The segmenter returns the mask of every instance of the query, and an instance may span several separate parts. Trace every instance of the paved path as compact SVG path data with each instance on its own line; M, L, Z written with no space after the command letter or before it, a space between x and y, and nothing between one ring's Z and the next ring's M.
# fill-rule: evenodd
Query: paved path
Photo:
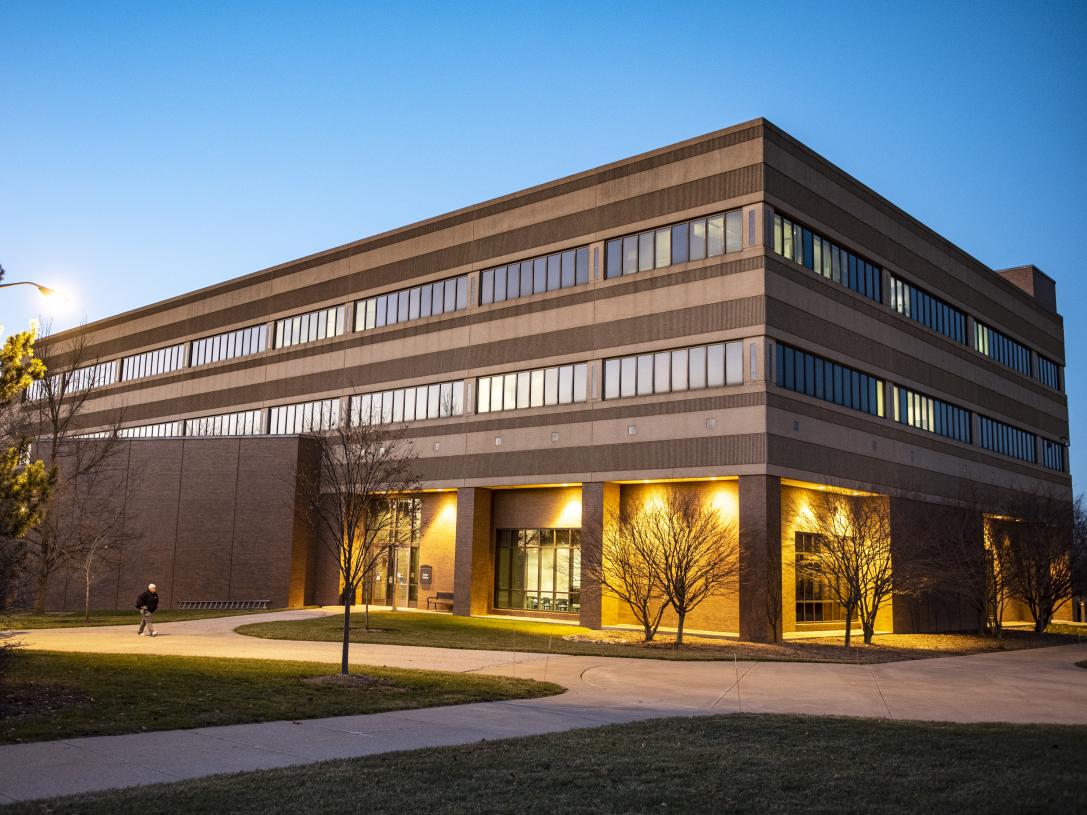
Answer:
M351 651L353 664L476 672L550 680L569 688L566 694L555 697L292 722L278 722L0 746L0 800L20 800L425 747L460 744L666 716L743 712L794 713L973 722L989 721L1087 724L1087 673L1073 664L1087 658L1087 644L993 654L871 665L751 662L683 662L354 644ZM232 628L243 623L312 616L322 611L298 611L157 625L159 636L137 638L129 627L35 630L21 636L30 647L68 651L278 658L338 663L340 644L265 640L236 635Z

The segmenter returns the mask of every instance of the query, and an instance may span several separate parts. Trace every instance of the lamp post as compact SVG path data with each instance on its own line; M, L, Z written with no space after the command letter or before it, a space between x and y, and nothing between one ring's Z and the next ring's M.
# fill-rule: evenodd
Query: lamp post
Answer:
M24 285L34 287L45 297L55 296L61 294L56 290L51 288L31 281L15 281L17 282L6 283L0 282L0 288L10 287ZM0 280L1 282L6 272L0 265Z

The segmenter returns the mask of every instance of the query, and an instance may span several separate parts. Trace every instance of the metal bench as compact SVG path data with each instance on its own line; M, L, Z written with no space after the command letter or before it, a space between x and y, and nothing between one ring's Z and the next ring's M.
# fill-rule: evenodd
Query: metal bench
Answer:
M241 610L256 609L267 610L270 600L182 600L177 603L177 608L183 610Z
M446 606L451 609L454 604L454 592L436 592L434 595L427 598L427 609L436 608L439 606Z

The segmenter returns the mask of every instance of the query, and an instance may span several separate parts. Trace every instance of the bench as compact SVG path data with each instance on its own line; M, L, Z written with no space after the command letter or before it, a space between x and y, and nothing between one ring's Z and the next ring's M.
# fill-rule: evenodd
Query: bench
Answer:
M451 609L454 603L454 592L436 592L434 595L427 598L427 609L436 608L441 605L447 606Z
M211 610L239 610L256 609L267 610L270 600L180 600L176 607L183 610Z

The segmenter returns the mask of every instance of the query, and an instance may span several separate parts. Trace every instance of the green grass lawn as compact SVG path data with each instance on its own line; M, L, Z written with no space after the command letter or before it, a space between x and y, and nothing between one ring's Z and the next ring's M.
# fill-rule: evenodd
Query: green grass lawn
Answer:
M301 662L138 655L73 654L29 651L16 654L8 665L6 679L0 686L0 743L6 743L279 720L313 718L549 695L563 692L560 686L528 680L470 674L381 668L352 669L377 681L358 688L308 682L309 678L338 673L338 666Z
M386 813L409 811L437 815L473 812L561 813L664 812L710 813L731 812L878 813L1081 812L1087 751L1087 727L962 725L787 716L734 715L708 718L668 719L535 737L398 753L17 805L4 810L13 813L103 813L163 811L192 813L345 812Z
M139 625L140 619L139 611L133 610L120 610L92 611L89 622L85 620L83 612L52 612L41 615L28 613L8 614L0 618L0 625L16 630L92 626ZM155 612L153 619L155 624L161 623L266 613L272 610L163 610Z
M653 643L640 643L640 634L628 631L596 631L566 624L531 621L519 618L469 617L411 612L370 611L370 631L363 629L363 613L352 613L352 642L487 650L691 660L733 660L873 662L967 654L1075 642L1075 637L1053 635L1040 640L1027 632L1006 632L1001 640L969 634L905 635L877 635L874 645L864 646L857 631L854 648L844 649L841 638L812 640L789 640L776 644L749 643L730 639L689 636L685 647L675 649L672 635L661 631ZM237 632L263 638L339 642L342 638L342 614L307 619L239 625Z

